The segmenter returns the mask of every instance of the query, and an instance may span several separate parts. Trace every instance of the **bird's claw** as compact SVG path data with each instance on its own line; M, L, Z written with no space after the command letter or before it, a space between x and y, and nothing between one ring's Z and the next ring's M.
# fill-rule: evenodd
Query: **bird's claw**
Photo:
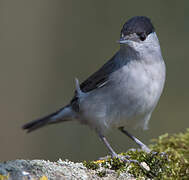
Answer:
M127 155L113 154L115 155L111 156L100 157L99 160L106 160L104 161L111 159L119 159L119 160L124 162L125 163L134 163L138 164L140 163L136 160L130 159L130 157L131 156Z

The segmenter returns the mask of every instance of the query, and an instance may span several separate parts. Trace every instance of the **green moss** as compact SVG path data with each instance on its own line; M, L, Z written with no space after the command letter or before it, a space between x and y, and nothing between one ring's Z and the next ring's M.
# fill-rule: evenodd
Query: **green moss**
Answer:
M106 171L104 170L100 171L96 174L100 177L105 177L106 175Z
M164 152L167 154L169 161L168 165L167 163L168 169L168 170L163 173L165 178L170 179L189 179L189 129L187 129L186 133L181 133L169 136L168 134L163 135L158 138L157 140L152 140L156 143L155 144L150 146L154 151L163 152Z
M108 163L109 169L117 171L119 170L120 171L124 171L125 169L125 165L126 165L124 161L123 161L118 158L114 158L112 159L110 158L106 160L106 166L103 167L106 167Z
M95 170L99 168L99 164L94 161L87 161L89 162L85 161L84 160L83 165L89 169Z
M146 153L142 151L134 151L136 152L131 151L126 154L130 155L130 158L138 161L138 163L132 163L130 166L129 172L138 178L146 177L151 178L157 178L155 177L162 179L162 172L164 172L168 170L167 163L169 163L168 158L167 160L167 155L163 155L159 153L155 153L151 152L152 153ZM142 165L145 164L145 166Z
M170 180L181 179L183 180L188 179L189 175L189 129L187 129L186 133L182 133L171 135L166 134L159 137L158 139L154 140L155 144L149 146L153 151L150 153L146 153L142 151L129 151L125 153L120 154L129 156L131 160L137 160L138 163L135 162L131 163L126 163L118 158L110 159L112 158L102 161L96 161L84 162L85 166L90 169L97 169L100 167L107 169L115 170L118 174L118 175L122 172L127 171L131 173L135 177L139 179L143 178L160 179L166 179ZM98 173L101 178L105 175L105 171L102 171Z
M119 174L122 172L126 171L125 170L126 165L125 162L124 162L118 158L112 158L114 159L108 158L106 160L92 161L87 162L85 161L84 160L83 165L89 169L96 170L100 168L101 167L105 168L103 169L104 170L99 171L98 170L96 174L100 177L104 177L106 175L106 171L105 169L109 169L114 170Z

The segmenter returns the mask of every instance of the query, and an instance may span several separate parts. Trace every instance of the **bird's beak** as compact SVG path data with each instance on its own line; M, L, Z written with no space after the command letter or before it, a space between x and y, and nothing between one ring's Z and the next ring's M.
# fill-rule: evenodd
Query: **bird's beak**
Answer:
M120 44L127 44L131 41L129 40L128 40L123 37L121 37L120 40L116 41Z

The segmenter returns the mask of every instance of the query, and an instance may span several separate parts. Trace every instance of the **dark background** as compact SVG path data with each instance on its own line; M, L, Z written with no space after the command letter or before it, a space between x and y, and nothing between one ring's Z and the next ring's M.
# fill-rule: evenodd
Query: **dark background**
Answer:
M0 0L0 113L1 117L0 124L0 161L20 158L31 159L45 159L54 160L67 158L74 161L83 160L94 159L107 154L105 147L99 140L96 134L87 127L73 122L64 123L44 128L31 134L27 134L20 128L23 124L52 112L58 109L67 103L73 95L74 87L74 78L78 77L80 82L106 62L120 48L116 42L119 38L121 28L125 21L133 16L140 15L144 15L150 17L156 29L161 45L163 56L167 66L167 78L165 88L159 103L153 114L149 125L150 129L148 131L136 130L129 130L134 134L148 144L150 140L164 133L173 133L184 131L188 126L189 104L189 89L188 70L189 62L188 47L189 25L189 1L173 1L168 0L152 1L148 0L144 1L131 0L117 1L113 0L95 1L90 0L76 1L71 0L67 1L63 0L16 0ZM137 147L129 139L116 130L109 134L108 138L114 148L118 152L125 151L130 147Z

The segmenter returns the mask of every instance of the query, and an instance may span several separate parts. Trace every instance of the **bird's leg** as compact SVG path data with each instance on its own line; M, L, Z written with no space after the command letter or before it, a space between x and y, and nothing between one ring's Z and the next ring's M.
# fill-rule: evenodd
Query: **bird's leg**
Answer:
M112 149L112 148L106 138L106 137L99 133L98 133L101 140L105 145L109 151L111 155L112 158L118 158L126 163L135 163L139 164L140 163L136 160L129 160L130 157L126 155L127 156L119 155ZM100 160L108 159L108 155L107 157L100 158Z
M118 155L113 149L107 140L105 136L104 136L100 133L98 133L99 136L101 140L105 145L109 151L110 153L112 158L118 158L126 163L135 163L139 164L140 163L136 160L131 160L129 159L130 157L126 155L127 156L122 155ZM108 155L107 157L100 158L100 160L108 159Z
M148 153L152 152L151 151L149 148L138 139L130 134L130 133L125 130L124 127L120 127L119 130L123 133L125 134L130 138L138 145L139 145L142 150Z
M117 154L113 149L107 140L105 136L104 136L100 133L98 133L99 136L101 140L105 145L109 151L111 155L112 158L119 156Z

